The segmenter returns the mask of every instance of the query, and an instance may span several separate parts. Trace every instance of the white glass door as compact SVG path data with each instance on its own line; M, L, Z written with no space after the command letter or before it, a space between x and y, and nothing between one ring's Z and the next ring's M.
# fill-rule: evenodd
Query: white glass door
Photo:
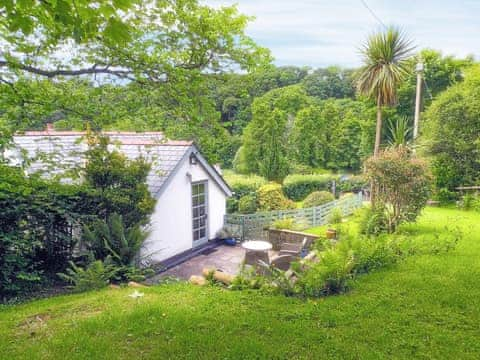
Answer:
M207 208L208 210L207 201L207 182L198 182L192 184L192 214L193 222L192 226L193 234L193 245L196 246L206 242L208 240L207 221Z

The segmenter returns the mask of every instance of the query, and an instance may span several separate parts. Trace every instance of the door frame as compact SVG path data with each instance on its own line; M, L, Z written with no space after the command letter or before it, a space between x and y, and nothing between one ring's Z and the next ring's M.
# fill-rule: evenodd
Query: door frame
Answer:
M192 247L196 247L205 244L209 239L209 207L208 184L208 180L201 180L199 181L195 181L191 182L190 187L190 198L191 220L191 227L192 243ZM194 226L193 203L193 185L199 185L204 184L204 191L205 223L205 236L197 240L194 240Z

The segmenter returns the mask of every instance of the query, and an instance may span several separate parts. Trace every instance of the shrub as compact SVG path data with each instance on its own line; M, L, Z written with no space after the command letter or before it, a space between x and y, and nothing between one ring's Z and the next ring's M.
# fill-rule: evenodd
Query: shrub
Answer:
M95 259L100 260L104 260L109 256L113 258L118 265L133 265L136 256L148 234L137 225L126 229L121 215L114 213L109 216L108 221L98 220L90 227L86 226L84 228L82 240L87 249L93 252Z
M281 185L274 183L269 183L260 187L257 192L258 210L263 211L277 210L288 209L292 209L296 208L296 204L292 201L286 198L282 191Z
M231 197L227 199L226 204L226 210L228 214L230 214L238 212L238 204L239 200L238 199L234 197Z
M257 202L257 198L255 194L249 194L249 195L242 196L238 202L238 212L242 214L251 214L256 212L258 207Z
M367 160L365 165L367 177L371 183L373 192L372 197L374 200L372 204L374 211L383 211L388 221L388 231L393 232L403 222L411 222L415 221L417 217L425 206L430 194L431 184L431 178L427 168L426 163L422 160L413 156L408 148L401 146L400 147L392 148L385 150L377 157L373 157Z
M434 194L434 199L438 201L443 205L444 205L455 202L456 201L458 197L456 193L447 189L448 188L439 188Z
M274 229L285 230L300 230L304 229L309 226L295 221L295 219L289 218L285 219L280 219L273 222L270 226L270 227Z
M368 187L368 182L364 176L362 175L353 175L355 176L350 176L343 178L338 182L336 187L338 191L343 193L346 192L359 192L367 187Z
M361 209L359 224L359 233L367 235L378 235L388 230L388 220L385 215L385 212L381 209L375 211L371 208Z
M316 207L335 200L335 197L330 193L326 191L315 191L308 195L303 202L303 207L305 208Z
M342 221L343 217L342 210L339 208L333 208L328 216L327 220L329 224L340 224Z
M256 192L261 186L267 183L266 179L262 177L255 175L245 175L237 174L231 171L224 171L223 177L234 192L234 196L237 200L246 195L249 195Z
M124 223L128 227L139 224L144 225L148 222L148 218L154 209L155 201L149 192L146 180L150 169L150 165L140 158L135 160L130 160L123 154L116 151L108 151L109 139L105 137L89 138L90 146L86 154L87 163L85 171L85 179L87 184L98 191L99 205L96 212L97 216L106 221L112 213L117 213L122 215Z
M13 233L2 233L0 237L0 302L12 297L35 290L43 278L41 262L37 259L36 254L39 247L41 247L41 243L37 241L32 241L28 237L18 236Z
M318 254L319 261L309 263L305 272L301 274L298 280L298 287L302 295L310 297L318 297L336 293L344 292L346 289L347 281L352 278L352 270L354 266L354 259L353 254L343 249L331 247Z
M467 194L463 196L462 197L458 204L458 207L465 210L471 210L480 211L480 196L471 194Z
M66 273L58 273L59 277L68 283L72 284L71 288L76 292L80 292L104 288L108 285L116 270L114 267L109 265L105 266L103 262L99 260L93 262L84 269L75 265L72 261L71 263L71 267L66 270Z
M338 178L330 174L319 174L301 175L295 174L297 175L290 175L285 178L283 184L283 190L287 197L295 201L300 201L304 199L309 194L315 191L327 191L331 189L332 181Z

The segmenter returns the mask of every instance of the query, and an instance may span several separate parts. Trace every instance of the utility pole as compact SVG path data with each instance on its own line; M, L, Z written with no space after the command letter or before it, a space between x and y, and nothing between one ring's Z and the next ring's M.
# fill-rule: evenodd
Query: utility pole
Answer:
M422 82L422 78L424 67L422 62L418 62L416 66L417 77L416 92L416 98L415 109L414 120L413 137L414 141L417 138L418 134L420 115L421 100Z

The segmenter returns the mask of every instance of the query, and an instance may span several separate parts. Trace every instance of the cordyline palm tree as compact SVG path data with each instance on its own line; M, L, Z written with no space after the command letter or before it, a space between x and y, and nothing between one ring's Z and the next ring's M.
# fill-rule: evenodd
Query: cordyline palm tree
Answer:
M377 113L376 134L374 152L374 157L378 156L381 141L382 119L382 107L394 105L397 101L397 88L404 77L407 73L405 60L411 55L413 48L412 43L399 28L389 27L384 31L372 34L361 48L361 52L364 58L364 64L360 71L357 83L357 89L360 94L377 101Z

